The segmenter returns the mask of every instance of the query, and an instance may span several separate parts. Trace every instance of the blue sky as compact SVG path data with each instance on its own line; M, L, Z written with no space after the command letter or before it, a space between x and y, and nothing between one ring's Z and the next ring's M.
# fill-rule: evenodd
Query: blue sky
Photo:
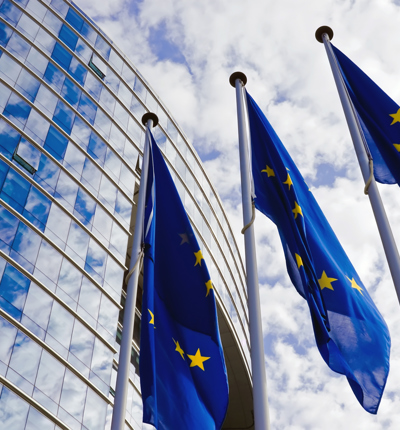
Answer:
M228 82L231 73L241 69L248 77L247 89L265 113L305 178L356 269L388 324L392 337L391 369L385 393L377 416L369 415L359 406L344 377L335 374L325 365L315 346L307 306L291 285L287 274L280 242L275 226L259 214L256 219L257 251L259 263L260 289L272 429L361 429L372 430L400 428L400 334L400 311L368 200L363 193L363 184L324 48L314 38L315 30L322 25L330 25L336 33L332 42L355 62L399 104L400 100L400 58L397 54L400 35L400 7L398 1L382 0L333 1L321 0L254 0L245 3L239 0L142 0L104 0L101 4L92 0L78 0L78 5L92 16L116 44L127 54L162 100L202 157L209 176L223 200L239 246L243 248L241 232L242 224L235 96ZM379 187L396 239L400 242L400 189L396 186Z

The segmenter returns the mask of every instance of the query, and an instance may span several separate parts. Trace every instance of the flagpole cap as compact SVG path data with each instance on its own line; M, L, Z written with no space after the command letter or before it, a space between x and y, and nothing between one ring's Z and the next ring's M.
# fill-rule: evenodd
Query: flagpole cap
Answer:
M322 37L325 32L328 36L330 41L331 40L332 40L334 33L332 29L328 26L322 26L318 28L315 33L315 36L318 42L323 43L323 39Z
M157 126L159 119L158 121L158 116L154 113L150 112L146 112L142 117L142 123L145 127L147 124L148 120L150 120L150 118L153 122L153 127Z
M229 79L231 86L235 88L236 86L236 80L239 79L240 79L244 86L245 86L247 82L247 78L245 74L241 72L237 71L237 72L232 73Z

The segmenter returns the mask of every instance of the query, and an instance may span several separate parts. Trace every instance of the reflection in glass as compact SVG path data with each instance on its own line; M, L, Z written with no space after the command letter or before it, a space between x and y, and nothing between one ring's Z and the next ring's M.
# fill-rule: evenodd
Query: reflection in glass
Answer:
M15 342L14 347L9 366L31 383L34 384L42 351L42 348L38 344L21 332L18 332Z
M65 367L54 357L44 350L42 355L36 380L35 384L37 388L43 392L47 396L54 401L58 403L60 397L62 384L65 371Z
M0 430L12 430L23 429L25 424L29 408L29 404L23 401L22 399L7 388L3 387L1 392L0 401L0 415L1 419L0 424Z
M83 411L86 396L87 386L76 376L72 372L67 369L65 375L62 391L60 402L60 405L78 421L82 421Z

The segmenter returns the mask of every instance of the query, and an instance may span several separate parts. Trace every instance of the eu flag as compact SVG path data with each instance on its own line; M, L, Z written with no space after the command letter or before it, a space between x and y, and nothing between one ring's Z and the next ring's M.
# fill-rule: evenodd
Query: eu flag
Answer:
M331 44L334 53L350 97L356 111L360 124L373 159L374 167L374 177L378 182L386 184L400 184L400 107L356 65L338 49Z
M159 430L190 430L221 429L228 405L228 385L225 363L219 333L213 284L192 228L161 152L151 136L151 150L145 214L145 243L144 276L140 352L140 373L143 404L143 422L151 424Z
M255 202L256 207L277 225L284 251L289 275L296 289L307 301L311 315L316 342L322 357L331 369L346 376L351 387L360 404L370 413L376 413L385 387L389 369L390 337L386 324L378 311L296 166L266 118L248 93L247 97L252 151L252 169L256 197Z

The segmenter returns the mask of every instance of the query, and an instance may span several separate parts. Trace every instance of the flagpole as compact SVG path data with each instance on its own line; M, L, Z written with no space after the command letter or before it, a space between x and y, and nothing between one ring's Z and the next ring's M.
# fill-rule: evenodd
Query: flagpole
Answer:
M369 182L370 170L369 161L364 146L363 137L358 120L354 112L354 108L341 74L334 54L330 42L333 37L333 32L331 27L323 26L317 29L315 36L319 42L324 44L338 91L352 139L353 143L360 167L365 183ZM399 254L391 229L373 174L372 179L368 189L368 194L379 232L386 256L398 299L400 303L400 259Z
M253 398L255 430L270 430L266 374L265 369L264 346L262 328L260 300L254 232L254 225L252 222L254 209L252 205L251 184L248 135L246 131L245 115L246 110L244 105L243 94L243 88L247 81L246 76L241 72L235 72L230 77L230 83L236 90L239 144L241 175L242 193L243 223L246 227L244 233L245 247L246 274L248 297L249 318L250 328L251 359L253 388Z
M125 430L125 425L126 405L129 382L132 342L134 327L135 312L138 282L140 271L140 264L142 257L142 244L145 202L149 160L150 134L150 130L158 124L158 118L156 114L152 113L145 113L142 118L142 122L146 127L146 135L144 147L143 159L138 199L136 218L129 270L127 277L127 290L124 311L123 325L119 358L111 430Z

